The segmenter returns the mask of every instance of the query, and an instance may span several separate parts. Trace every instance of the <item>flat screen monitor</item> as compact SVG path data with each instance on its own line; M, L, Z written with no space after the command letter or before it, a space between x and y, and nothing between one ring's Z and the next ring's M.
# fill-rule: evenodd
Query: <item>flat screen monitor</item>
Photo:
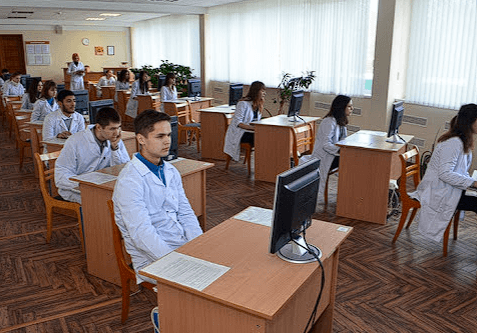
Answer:
M320 257L321 251L312 245L306 244L300 234L311 225L311 218L315 210L320 179L319 169L320 161L314 158L307 162L282 173L277 176L273 214L273 220L272 224L269 249L270 253L278 253L279 257L285 260L298 263L314 261L316 256ZM316 255L311 254L306 250L295 243L297 242L306 248L316 249Z
M27 78L28 78L32 75L28 74L24 74L26 75L21 75L20 83L22 84L25 89L26 89L27 82Z
M11 75L12 74L3 74L3 76L2 76L4 81L6 81L10 79Z
M200 96L201 94L201 80L199 79L189 79L188 82L188 97L192 97L196 98Z
M395 143L404 143L404 140L403 140L399 137L398 132L399 128L402 123L404 112L404 103L403 101L399 101L393 103L391 118L389 125L387 136L389 139L386 140L386 142Z
M38 80L36 81L39 82L43 79L40 77L33 77L27 76L29 77L25 77L25 83L24 85L25 91L29 91L28 90L30 86L33 82L34 80Z
M178 158L178 125L177 116L171 116L171 143L169 153L165 160L169 161Z
M87 114L88 112L89 95L88 90L74 90L71 92L73 92L76 98L76 102L75 111L80 113L83 114Z
M229 88L229 106L231 106L236 105L243 95L243 84L231 84Z
M293 117L295 121L295 119L299 114L303 103L304 93L303 91L299 90L297 91L293 91L291 97L289 105L288 116L289 117Z
M96 115L99 110L105 107L109 107L114 108L114 103L113 99L104 99L106 100L101 100L93 101L89 102L89 108L88 108L90 124L95 124L96 122Z
M57 84L57 97L59 93L63 90L65 90L65 84Z
M158 78L158 84L157 88L160 93L161 88L166 84L165 79L166 79L166 75L159 75Z

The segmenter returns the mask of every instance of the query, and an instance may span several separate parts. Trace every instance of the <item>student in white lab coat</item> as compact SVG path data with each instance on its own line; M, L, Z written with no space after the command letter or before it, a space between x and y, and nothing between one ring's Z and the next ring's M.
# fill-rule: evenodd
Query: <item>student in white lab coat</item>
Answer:
M418 228L421 234L433 240L438 241L442 239L445 230L456 210L468 210L477 212L477 196L465 196L465 190L470 187L477 188L477 182L469 175L468 171L472 162L472 152L477 132L477 104L468 104L462 106L457 115L451 121L449 130L438 139L438 143L433 153L425 174L416 191L409 195L420 201L421 207L415 219L420 222Z
M47 114L56 111L59 107L55 99L57 91L57 87L55 82L51 80L47 80L43 86L40 99L36 101L33 107L33 111L31 115L31 121L43 121Z
M101 77L96 87L97 87L97 96L100 97L102 96L101 86L114 86L116 82L116 77L113 73L113 71L109 69L110 70L105 71L105 76Z
M133 267L136 272L163 256L202 234L202 230L186 196L182 185L181 176L176 168L171 164L162 159L169 154L171 138L170 116L165 113L152 110L146 110L134 119L136 138L140 145L140 152L135 154L133 158L123 169L117 179L113 195L116 222L123 236L126 249L131 256ZM138 284L144 281L156 282L136 274Z
M17 72L16 72L11 75L10 80L6 81L3 86L2 90L3 92L3 96L21 96L23 95L25 91L23 86L20 82L21 77L21 73Z
M316 136L314 148L312 155L306 156L300 159L300 164L312 158L316 158L320 160L320 177L321 177L318 194L318 200L322 200L326 183L326 178L329 171L339 166L339 148L335 143L347 137L347 130L348 118L353 110L353 103L350 97L343 95L338 95L333 101L330 110L325 116L318 129Z
M42 134L43 140L47 140L55 138L67 139L69 137L73 134L85 130L85 121L83 116L79 113L75 111L76 99L74 93L69 90L62 90L58 95L58 104L60 108L57 110L48 114L45 118L43 123Z
M33 110L34 106L34 103L40 98L42 89L43 87L43 82L38 80L39 79L33 79L28 89L25 93L22 98L22 109L29 110Z
M146 71L139 71L139 77L132 85L130 97L128 101L125 114L133 118L137 117L138 106L138 102L136 98L137 95L148 95L148 85L149 77Z
M9 74L9 70L5 68L3 70L2 68L0 79L0 87L1 89L7 80L8 82L7 76L5 76Z
M240 146L241 142L250 143L253 147L254 143L254 127L251 122L260 120L262 115L263 108L266 92L265 84L259 81L253 81L246 96L237 103L235 113L226 133L224 145L224 152L230 156L233 160L238 161L240 157Z
M78 183L70 180L71 177L128 162L130 159L127 151L121 138L121 118L115 109L108 107L104 107L97 112L96 117L96 124L87 128L83 131L75 133L68 138L55 164L55 183L58 188L58 192L63 199L76 202L81 203L81 196L78 190L74 189L78 186Z
M83 78L85 74L85 68L82 62L80 62L80 58L78 54L79 53L73 53L72 58L73 62L70 63L67 72L67 74L71 76L70 83L70 90L84 90L84 82Z
M176 75L173 73L168 73L166 76L165 81L165 85L161 87L160 95L161 99L161 111L164 111L164 106L163 102L166 101L172 100L176 100L178 96L177 97L176 80Z
M118 94L118 90L129 90L130 86L129 84L130 76L130 71L127 69L122 69L119 74L118 77L117 81L115 83L116 88L115 89L115 95L114 99L117 103L118 98L117 96Z

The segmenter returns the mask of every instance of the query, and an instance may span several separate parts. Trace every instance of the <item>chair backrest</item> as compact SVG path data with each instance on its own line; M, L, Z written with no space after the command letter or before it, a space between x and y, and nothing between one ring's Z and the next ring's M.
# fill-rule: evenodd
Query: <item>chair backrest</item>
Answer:
M188 124L192 122L191 111L191 105L190 101L185 101L187 102L185 107L184 108L184 109L179 110L176 103L170 103L177 117L178 122L179 126Z
M3 96L3 97L5 101L5 103L12 101L20 101L22 100L22 96Z
M44 199L45 203L54 200L51 193L57 193L56 186L54 180L54 161L59 157L60 151L54 152L40 155L39 153L34 153L35 160L38 168L40 187L41 192ZM45 164L48 163L49 168L47 170ZM50 189L52 190L50 194Z
M411 150L399 155L401 162L402 169L399 187L400 195L402 200L410 199L407 192L407 181L409 177L413 178L414 187L417 187L420 181L420 155L417 146ZM414 157L414 163L409 161Z
M304 125L297 127L293 127L292 131L293 137L293 154L294 164L298 165L299 161L299 157L303 155L309 155L313 153L315 138L313 125L312 123L308 123Z
M26 123L30 121L30 116L28 115L14 115L13 120L13 126L17 141L18 140L26 141L28 140L30 136L29 131L30 133L29 127Z

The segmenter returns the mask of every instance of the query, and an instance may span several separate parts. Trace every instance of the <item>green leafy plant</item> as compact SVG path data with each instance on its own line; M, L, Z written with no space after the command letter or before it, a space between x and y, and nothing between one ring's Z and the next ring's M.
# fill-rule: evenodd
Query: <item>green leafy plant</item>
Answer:
M279 84L277 93L278 97L274 99L274 103L279 103L279 114L282 114L285 104L290 101L292 93L294 90L308 89L309 87L316 78L315 71L308 71L300 77L294 77L289 73L284 73L281 80Z

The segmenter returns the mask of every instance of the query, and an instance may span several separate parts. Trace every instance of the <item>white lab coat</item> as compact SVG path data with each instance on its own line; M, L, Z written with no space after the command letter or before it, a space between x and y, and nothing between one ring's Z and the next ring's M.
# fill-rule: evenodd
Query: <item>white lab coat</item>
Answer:
M175 86L173 86L172 92L168 87L164 86L162 87L161 88L160 94L161 102L161 111L164 112L164 106L163 102L166 101L172 100L176 100L178 96L177 95L177 90Z
M129 82L126 82L116 81L115 86L116 86L115 91L115 95L114 99L117 103L118 98L118 94L117 91L120 90L129 90Z
M132 85L130 97L128 101L125 114L133 118L137 117L138 105L138 101L134 98L138 95L148 95L147 91L145 93L140 90L139 85L139 80L135 80Z
M69 118L59 109L55 111L48 114L45 118L43 124L42 132L42 136L43 140L47 140L55 138L60 133L67 131L71 132L73 134L85 130L85 121L83 116L77 112L75 112L71 115L72 121L69 129L68 129L64 120Z
M183 188L180 174L172 164L164 161L164 173L166 181L166 185L140 160L136 156L124 167L117 179L113 195L116 222L123 236L126 249L131 257L133 266L136 272L170 252L202 234L202 230L185 194ZM137 274L137 283L143 282L146 278Z
M2 90L3 92L3 96L21 96L25 93L24 88L22 84L20 83L16 83L12 81L8 80L3 86Z
M335 145L340 139L340 127L334 117L325 117L320 124L316 136L313 154L304 156L300 159L300 163L303 163L313 158L320 160L320 181L318 195L318 200L324 198L324 192L326 184L326 178L334 158L339 155L339 147ZM342 139L347 136L347 130L344 126L344 135Z
M102 96L101 86L111 86L115 85L116 81L115 77L112 76L112 77L108 79L106 76L102 76L104 77L101 77L96 86L97 90L97 96Z
M67 74L71 76L70 83L70 90L84 90L84 82L83 77L86 73L80 74L73 74L77 71L85 71L85 68L82 62L78 62L78 66L77 64L76 66L74 62L71 62L68 68L67 73Z
M237 126L241 123L248 125L253 121L253 112L252 101L239 101L236 106L236 110L234 114L233 118L228 128L226 133L224 147L223 151L230 156L233 160L238 161L240 157L240 141L243 135L243 134L248 131ZM259 111L257 120L261 120L261 114Z
M115 165L128 162L130 158L122 140L119 141L119 146L116 151L112 151L109 139L101 154L100 148L94 137L91 126L80 132L75 133L67 139L63 148L55 164L55 183L58 188L58 192L63 199L76 202L81 203L81 197L80 192L74 189L79 183L69 180L70 178L81 174L91 172Z
M472 153L464 154L462 141L457 136L437 144L433 153L425 174L416 191L409 195L418 200L421 204L421 209L417 212L416 221L420 221L418 228L421 234L435 241L440 241L455 211L463 191L473 184L474 181L468 172L472 162Z
M22 98L22 109L29 110L33 110L34 106L34 103L31 102L30 95L29 93L25 93Z
M46 99L42 98L39 98L34 104L33 111L31 115L31 120L29 121L44 121L46 115L59 109L59 107L56 101L57 100L54 100L53 105L50 105Z

